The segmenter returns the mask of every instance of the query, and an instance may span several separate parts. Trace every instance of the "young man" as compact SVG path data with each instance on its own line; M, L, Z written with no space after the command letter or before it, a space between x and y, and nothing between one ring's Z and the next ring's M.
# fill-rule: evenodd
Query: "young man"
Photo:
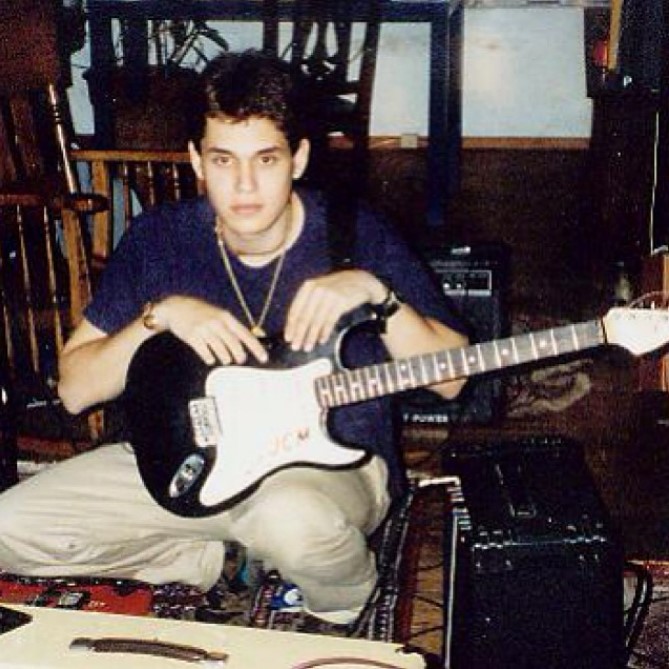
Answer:
M202 75L200 93L193 98L194 124L189 149L193 168L207 195L144 213L135 220L112 258L85 318L66 344L60 362L59 393L67 409L75 413L121 395L134 352L151 337L168 330L210 365L264 364L268 359L263 335L281 335L292 350L308 352L329 340L340 317L363 304L377 305L386 322L383 334L345 337L346 358L356 365L463 345L466 341L440 292L394 231L363 207L358 214L353 263L345 269L332 266L325 203L321 195L294 187L309 163L309 142L299 127L303 101L283 62L253 52L220 55ZM402 489L403 471L394 446L389 400L383 398L331 411L333 438L360 446L372 454L365 463L342 471L293 466L270 475L250 494L229 509L205 517L189 518L170 513L151 498L140 478L132 449L127 443L104 446L71 459L5 492L0 499L0 568L31 575L91 575L138 579L154 583L179 581L208 589L217 581L224 563L224 542L235 539L301 589L308 611L328 621L347 623L354 619L375 585L376 568L365 539L385 517L390 498ZM447 398L456 395L461 384L453 382L434 389Z

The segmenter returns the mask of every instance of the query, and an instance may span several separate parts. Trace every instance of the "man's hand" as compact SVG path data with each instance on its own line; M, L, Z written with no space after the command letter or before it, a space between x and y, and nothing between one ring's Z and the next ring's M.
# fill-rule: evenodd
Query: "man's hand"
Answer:
M206 364L213 364L217 362L224 364L245 364L249 351L259 362L265 362L269 356L258 339L234 316L229 312L199 299L185 296L170 296L155 305L153 312L159 330L170 330L173 334L193 348Z
M79 413L92 405L118 397L124 389L128 367L139 346L155 333L168 330L193 348L206 364L243 364L250 353L262 362L268 360L267 352L256 337L230 313L201 300L185 296L171 296L154 304L151 311L151 326L147 327L145 318L140 315L125 327L111 335L101 330L85 319L81 321L65 345L59 359L59 380L58 391L65 407L71 413Z
M293 350L311 351L318 344L323 344L328 341L339 319L346 313L366 303L380 303L385 297L386 290L382 283L371 274L362 270L351 269L336 272L306 281L299 289L288 312L284 335Z

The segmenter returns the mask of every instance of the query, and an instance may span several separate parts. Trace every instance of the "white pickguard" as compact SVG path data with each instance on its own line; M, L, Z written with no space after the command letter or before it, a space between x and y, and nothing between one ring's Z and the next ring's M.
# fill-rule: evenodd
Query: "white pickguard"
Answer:
M200 501L205 507L216 506L254 486L258 481L278 469L297 464L339 467L354 465L365 457L364 451L339 445L328 437L325 422L325 411L318 405L314 391L314 379L332 373L332 362L322 357L303 366L290 369L271 370L232 366L218 367L209 374L205 388L206 395L215 399L220 432L217 438L215 463L200 491Z

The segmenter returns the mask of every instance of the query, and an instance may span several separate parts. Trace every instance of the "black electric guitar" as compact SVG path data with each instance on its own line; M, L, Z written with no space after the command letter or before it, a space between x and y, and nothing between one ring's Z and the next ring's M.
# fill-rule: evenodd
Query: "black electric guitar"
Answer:
M637 356L669 343L669 312L660 309L612 308L604 318L473 345L400 359L356 369L345 369L340 363L338 354L342 338L353 327L372 317L360 310L340 327L330 344L308 354L294 352L281 344L272 345L269 363L263 366L206 366L188 345L166 332L150 339L139 348L129 368L125 394L125 406L140 473L148 491L161 506L181 516L205 516L221 511L248 495L267 475L289 466L351 467L366 459L365 451L335 443L327 433L326 421L328 409L450 380L459 379L607 345L620 345Z

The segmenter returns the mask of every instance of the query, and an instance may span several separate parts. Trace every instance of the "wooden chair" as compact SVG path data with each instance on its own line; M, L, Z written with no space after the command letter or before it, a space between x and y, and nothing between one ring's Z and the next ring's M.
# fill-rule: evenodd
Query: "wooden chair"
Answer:
M7 413L3 418L10 421L2 427L8 428L6 445L9 449L17 437L22 449L41 451L48 442L58 442L62 445L54 448L66 454L77 450L76 443L89 440L84 429L78 430L62 410L56 394L57 359L67 335L80 316L87 285L83 247L78 220L64 210L54 209L30 195L8 204L0 195L0 331L3 389L7 394ZM6 464L11 467L11 457Z
M55 391L57 357L69 330L76 324L90 296L90 285L82 224L82 216L102 209L105 205L103 198L82 195L70 156L70 124L62 90L67 78L57 39L58 4L52 0L5 0L0 7L0 195L0 328L3 411L3 460L6 467L3 484L11 483L16 475L16 434L20 438L30 423L40 423L40 431L46 423L58 423L59 437L70 431L59 409ZM38 409L46 415L33 422ZM45 432L53 437L53 425Z
M199 187L191 167L187 151L135 150L124 149L112 150L79 150L72 151L72 156L82 174L86 174L89 182L84 188L104 198L108 206L91 217L91 267L93 274L93 283L104 267L121 235L128 227L132 218L142 210L169 201L174 201L197 194Z
M100 211L107 206L103 197L82 193L70 154L72 142L71 120L64 90L69 78L67 67L58 45L59 4L53 0L7 0L0 5L0 143L0 206L45 205L52 212L59 211L64 220L63 227L72 233L78 225L78 216ZM79 274L72 277L71 290L74 308L80 311L90 297L83 254L79 259Z
M52 197L65 191L75 192L77 181L67 156L67 140L70 120L62 100L67 71L58 47L57 6L53 0L5 0L0 6L0 93L2 100L2 113L0 117L0 181L3 191L13 189L20 193L33 192L45 197Z
M349 141L352 149L353 170L348 172L351 176L345 187L356 190L365 183L368 171L370 118L380 32L380 0L367 0L365 21L352 21L348 0L298 0L294 2L290 41L286 50L280 50L279 39L277 2L265 0L264 50L280 55L291 63L296 76L304 77L311 92L313 125L311 129L313 152L311 177L319 182L328 183L337 174L328 170L330 137L334 134L341 134ZM356 26L360 27L362 34L358 45Z

